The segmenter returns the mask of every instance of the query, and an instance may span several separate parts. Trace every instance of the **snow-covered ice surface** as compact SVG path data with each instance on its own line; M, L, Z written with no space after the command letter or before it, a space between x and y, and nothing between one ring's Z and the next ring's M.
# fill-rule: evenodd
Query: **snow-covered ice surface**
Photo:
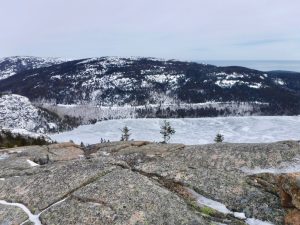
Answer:
M225 138L225 142L240 143L264 143L285 140L300 140L300 116L250 116L248 117L227 117L205 118L168 119L173 127L175 128L176 132L169 141L173 143L194 144L205 144L212 143L217 133L223 134ZM162 141L160 133L160 127L164 119L121 119L119 120L111 120L99 122L93 125L87 125L81 126L71 131L50 135L51 138L59 142L72 140L76 143L92 144L99 143L101 138L112 141L116 141L120 140L121 133L120 129L127 125L131 131L131 138L135 140Z

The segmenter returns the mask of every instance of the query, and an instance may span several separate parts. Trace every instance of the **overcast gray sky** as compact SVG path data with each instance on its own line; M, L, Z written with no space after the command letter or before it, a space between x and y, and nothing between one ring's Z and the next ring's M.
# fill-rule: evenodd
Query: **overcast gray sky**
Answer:
M16 55L51 56L57 57L78 58L101 56L147 56L193 60L239 59L244 60L300 60L300 0L294 0L0 0L0 57Z

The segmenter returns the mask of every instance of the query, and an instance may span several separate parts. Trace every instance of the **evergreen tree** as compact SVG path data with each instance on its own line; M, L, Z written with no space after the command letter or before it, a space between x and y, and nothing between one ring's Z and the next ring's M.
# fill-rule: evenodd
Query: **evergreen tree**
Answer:
M170 140L171 136L171 135L175 134L175 129L169 124L171 123L165 120L164 121L164 122L162 126L161 127L160 133L162 134L163 139L163 143L167 143Z
M121 128L122 135L121 136L121 141L128 141L131 134L129 133L130 129L126 126L124 126L122 130Z
M81 148L85 148L85 146L83 142L81 142L80 145Z
M218 133L215 138L214 140L216 143L220 143L224 141L224 136L222 134Z

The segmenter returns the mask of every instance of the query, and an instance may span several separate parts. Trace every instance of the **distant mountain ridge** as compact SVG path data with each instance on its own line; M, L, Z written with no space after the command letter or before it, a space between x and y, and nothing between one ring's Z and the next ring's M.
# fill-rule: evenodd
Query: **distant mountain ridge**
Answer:
M198 60L195 62L211 64L218 66L232 66L232 65L250 68L258 70L267 72L272 71L279 71L277 70L285 71L289 71L300 72L300 60L200 60L202 61Z
M35 58L29 59L36 67L30 66L17 71L12 75L0 81L0 92L10 92L28 97L31 100L37 100L50 101L59 104L90 104L106 106L122 106L126 105L139 106L181 105L214 102L226 103L230 102L256 104L261 105L259 109L250 110L250 114L271 115L291 115L300 114L300 73L293 73L281 71L265 72L236 66L222 67L191 62L185 62L173 60L163 60L152 58L142 58L102 57L75 60L60 62L56 61L43 63ZM202 113L189 112L185 109L181 116L201 116ZM172 115L176 117L180 108L178 107ZM2 66L0 70L1 75L5 70ZM141 115L148 116L145 110ZM226 115L225 111L219 115Z
M44 67L50 66L52 65L61 63L66 61L68 61L63 59L57 58L44 58L40 57L24 56L14 56L12 57L0 58L0 80L5 79L16 74L27 70Z

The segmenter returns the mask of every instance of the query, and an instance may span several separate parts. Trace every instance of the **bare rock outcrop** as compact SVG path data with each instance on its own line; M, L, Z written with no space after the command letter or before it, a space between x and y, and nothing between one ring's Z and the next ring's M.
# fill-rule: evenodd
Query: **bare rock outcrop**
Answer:
M282 224L297 225L299 197L299 174L280 175L287 165L292 165L300 154L299 143L290 141L267 144L221 144L186 146L179 144L164 144L145 142L121 142L105 143L89 146L84 149L71 143L56 144L45 146L33 146L10 149L4 149L0 151L0 199L12 203L21 203L39 220L40 224L153 224L172 224L205 225L210 224L245 225L257 220L263 221L278 225ZM0 205L0 224L18 224L22 222L30 223L30 218L19 207ZM45 160L46 164L38 162Z

